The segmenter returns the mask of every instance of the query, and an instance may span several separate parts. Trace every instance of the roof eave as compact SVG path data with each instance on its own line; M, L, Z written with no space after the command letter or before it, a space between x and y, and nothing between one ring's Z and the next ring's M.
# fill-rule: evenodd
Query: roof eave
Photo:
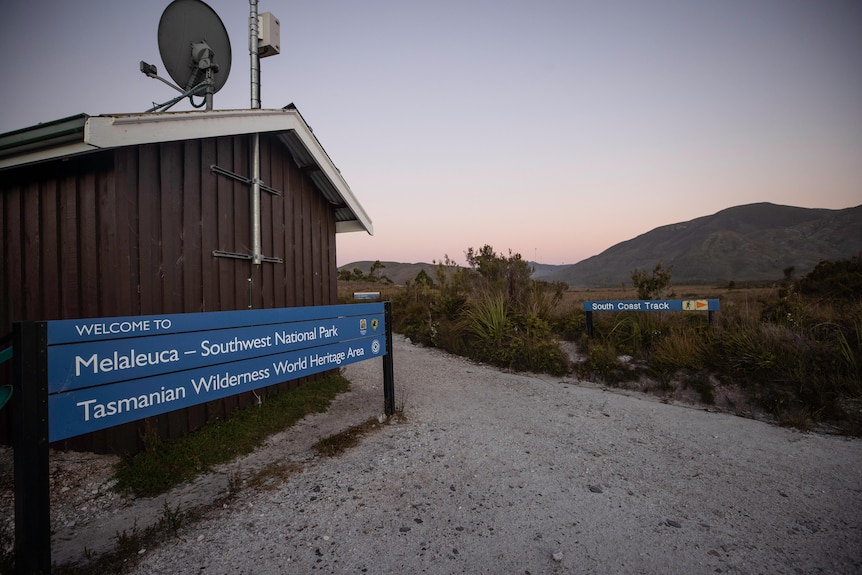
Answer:
M373 236L373 226L369 221L367 227L357 220L352 220L350 221L346 221L336 222L336 233L360 232L364 231Z
M83 141L83 134L88 115L80 114L0 135L0 170L6 168L29 164L52 159L56 157L65 157L94 150L94 148Z
M95 150L163 142L257 133L292 133L291 141L301 144L304 153L298 154L306 158L306 168L312 168L324 178L317 185L320 191L332 204L348 208L357 219L337 222L336 232L365 231L373 236L373 226L371 220L358 201L342 176L296 108L290 107L279 110L238 110L133 114L94 116L81 115L0 136L0 169L30 164Z

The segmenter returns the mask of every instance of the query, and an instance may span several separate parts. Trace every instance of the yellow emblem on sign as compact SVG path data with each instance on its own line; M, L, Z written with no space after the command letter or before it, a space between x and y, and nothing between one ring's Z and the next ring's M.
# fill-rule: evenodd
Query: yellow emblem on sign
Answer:
M683 310L688 311L701 311L708 310L709 306L708 300L683 300L682 305Z

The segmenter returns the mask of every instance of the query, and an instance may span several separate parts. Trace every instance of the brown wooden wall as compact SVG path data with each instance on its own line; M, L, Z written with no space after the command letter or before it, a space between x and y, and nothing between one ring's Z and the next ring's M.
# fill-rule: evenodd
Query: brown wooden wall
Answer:
M0 237L4 254L0 279L0 337L10 332L15 321L146 315L336 304L335 218L329 204L294 163L279 140L261 135L261 179L284 195L280 197L261 192L262 254L283 259L283 263L266 263L255 266L248 260L213 257L213 250L251 254L250 186L211 172L211 164L247 177L251 175L250 135L145 145L91 153L84 156L0 172ZM156 429L162 437L175 437L251 401L251 392L68 440L57 447L104 452L129 452L139 447L142 429ZM0 441L11 442L9 405L0 412ZM11 361L0 366L0 384L11 384ZM298 382L286 382L263 391L267 394L294 387Z

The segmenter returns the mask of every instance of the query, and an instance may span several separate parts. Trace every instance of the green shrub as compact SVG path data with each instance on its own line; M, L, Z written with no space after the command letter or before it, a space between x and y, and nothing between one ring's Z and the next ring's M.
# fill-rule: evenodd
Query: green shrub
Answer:
M566 374L570 369L569 361L553 334L549 323L539 316L531 314L516 317L516 325L510 345L509 360L511 369L558 375Z
M467 316L470 321L469 328L471 333L480 343L498 347L507 338L512 327L509 317L508 307L502 294L496 293L489 293L480 296L475 300L467 311Z
M581 335L586 332L586 316L584 311L580 309L572 309L574 310L562 311L550 317L549 324L553 332L559 337L564 340L571 341L578 341Z
M565 284L532 281L529 277L533 270L518 254L500 255L487 245L479 250L468 249L466 253L470 268L460 268L447 255L437 267L436 282L420 281L409 282L404 291L393 300L393 329L419 343L435 346L473 359L509 369L561 374L566 373L570 366L549 323L565 289Z
M691 329L672 329L663 337L657 338L652 347L652 352L650 356L650 368L661 373L667 373L682 369L692 371L700 371L705 368L706 360L706 343L702 333Z
M581 345L586 351L586 360L578 366L579 376L589 379L601 379L610 384L616 383L622 379L621 372L622 367L618 359L619 354L610 341L599 339L586 340L585 337Z
M800 292L806 295L837 300L858 300L862 291L862 257L853 257L849 259L834 261L822 261L805 277L799 283Z
M843 314L835 317L834 309L820 305L802 296L788 286L759 302L763 309L755 321L750 317L732 316L723 320L719 328L711 332L707 352L708 368L725 380L743 384L748 390L751 399L774 415L779 422L804 429L808 428L815 422L829 421L851 433L859 433L862 423L848 406L860 395L860 373L856 358L860 356L857 322L862 328L862 314L857 306L844 305Z
M614 346L620 353L635 356L647 355L655 339L662 335L663 325L658 314L651 313L625 312L612 315L614 322L605 336L613 341Z
M459 268L448 257L437 267L436 282L415 282L396 298L393 314L394 329L417 341L505 368L557 374L566 373L571 367L556 338L578 341L585 360L576 367L580 376L613 384L638 378L646 372L663 383L676 382L696 390L707 404L714 400L713 380L739 384L752 400L771 412L781 422L803 428L825 420L850 433L862 434L862 299L857 284L858 258L834 265L823 263L799 282L793 278L793 268L787 268L777 288L766 291L758 298L739 288L723 297L721 310L710 327L701 313L605 313L594 316L594 338L584 337L585 313L577 306L560 307L565 286L529 280L529 265L516 254L502 255L486 246L466 252L471 268ZM640 296L670 296L670 270L657 265L651 274L636 271L632 277ZM635 358L625 365L618 359L623 354Z
M664 268L662 262L659 262L650 274L643 270L636 269L632 272L631 277L634 286L637 291L637 297L642 300L657 299L663 299L667 297L672 297L671 284L672 267Z
M745 382L755 382L759 379L770 374L775 367L779 357L769 343L761 337L761 330L756 329L727 331L718 334L715 340L716 348L712 356L718 363L713 366L720 371L736 377Z
M461 317L450 320L440 321L436 328L436 333L433 344L435 346L455 354L467 357L473 357L470 351L470 341L466 334L468 333L467 321L464 317Z
M414 284L407 286L406 290L394 298L392 303L394 310L392 316L393 330L406 336L414 341L428 345L433 345L437 325L431 313L431 303L432 291L425 286Z
M566 284L559 282L532 281L529 293L523 306L521 306L521 311L532 314L546 320L550 321L553 317L560 303L567 288Z
M467 311L466 336L469 342L470 357L484 362L514 370L540 372L560 375L569 371L569 363L553 333L548 322L534 313L516 313L504 294L499 291L486 291L474 294Z

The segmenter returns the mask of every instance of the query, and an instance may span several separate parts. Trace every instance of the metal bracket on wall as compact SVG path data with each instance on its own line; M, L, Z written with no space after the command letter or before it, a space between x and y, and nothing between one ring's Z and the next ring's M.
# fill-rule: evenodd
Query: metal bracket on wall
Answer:
M210 165L211 172L244 183L253 187L255 181L215 165ZM250 260L255 261L255 255L215 250L212 253L214 257L219 257L235 259ZM273 195L281 197L283 193L266 185L259 181L258 185L260 189ZM258 255L257 262L278 263L284 263L281 258Z
M236 253L217 250L213 250L212 255L215 257L219 257L235 259L252 260L253 256L249 254ZM284 263L281 258L262 256L261 255L260 260L270 263Z
M211 172L239 181L248 185L253 185L253 180L240 175L212 164L210 167ZM260 189L276 196L283 196L282 192L279 191L260 182Z

